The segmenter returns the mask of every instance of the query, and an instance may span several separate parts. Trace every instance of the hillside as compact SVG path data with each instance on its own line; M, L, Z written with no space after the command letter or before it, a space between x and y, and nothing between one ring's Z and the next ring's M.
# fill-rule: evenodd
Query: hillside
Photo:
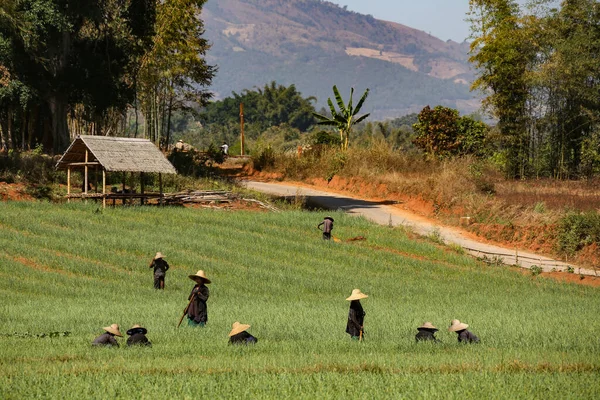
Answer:
M227 96L232 92L263 85L273 80L286 85L294 83L305 96L314 95L318 98L318 107L324 106L334 84L341 88L355 87L359 92L368 87L373 91L365 111L373 112L376 118L394 117L418 111L427 104L441 104L456 108L466 113L478 109L479 103L467 87L472 77L467 60L468 44L442 41L426 33L400 24L378 20L370 16L348 11L332 3L316 0L213 0L206 4L202 16L206 26L206 36L213 44L208 61L219 66L219 71L212 87L218 99Z

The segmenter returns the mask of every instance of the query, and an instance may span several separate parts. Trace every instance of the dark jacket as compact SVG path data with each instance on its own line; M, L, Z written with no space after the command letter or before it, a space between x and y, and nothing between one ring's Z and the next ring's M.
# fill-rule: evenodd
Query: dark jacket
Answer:
M247 332L243 330L243 332L237 334L230 337L229 342L229 344L253 344L257 343L257 339Z
M115 338L113 334L106 332L94 339L92 343L93 346L108 346L108 347L112 346L119 347L119 345Z
M192 301L189 307L187 312L188 318L193 320L197 323L203 322L207 322L207 307L206 302L209 296L209 290L207 286L203 284L196 284L189 295L188 300L190 300L194 294L195 296L194 301Z
M170 268L168 264L164 259L160 258L159 259L153 260L149 268L154 268L154 275L157 276L162 276L166 275L166 271Z
M479 343L479 339L476 335L465 329L466 330L457 331L458 337L458 342L471 343Z
M422 341L430 341L439 342L439 341L434 335L436 331L430 329L422 328L418 328L418 332L419 331L415 337L415 338L417 342Z
M322 225L323 227L323 232L326 233L331 233L331 232L333 228L333 221L327 218L328 219L324 219L318 226L319 229Z
M354 300L350 302L350 307L348 316L348 320L346 329L346 333L347 333L354 337L359 336L363 326L365 313L359 300Z
M127 345L130 346L136 345L147 346L151 346L151 343L146 336L146 335L140 332L136 332L129 336L127 340Z

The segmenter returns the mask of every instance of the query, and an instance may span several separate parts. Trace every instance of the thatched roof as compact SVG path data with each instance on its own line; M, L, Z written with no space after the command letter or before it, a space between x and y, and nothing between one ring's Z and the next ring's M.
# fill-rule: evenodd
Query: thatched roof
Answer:
M56 169L66 169L69 164L76 163L85 163L86 148L88 152L88 162L97 162L107 171L161 173L176 174L176 170L159 149L148 139L96 136L82 135L76 137L56 165Z

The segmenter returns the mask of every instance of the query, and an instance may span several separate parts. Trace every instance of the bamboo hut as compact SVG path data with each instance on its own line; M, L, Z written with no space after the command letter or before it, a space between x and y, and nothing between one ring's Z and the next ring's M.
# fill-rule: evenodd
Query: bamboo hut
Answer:
M67 171L67 199L76 198L101 198L105 208L107 199L112 199L113 203L118 199L127 200L140 199L141 204L149 198L158 198L161 205L163 201L163 195L162 174L176 174L176 170L163 154L150 140L145 139L82 135L76 137L69 147L57 163L56 168ZM106 192L106 176L108 172L123 172L123 187L121 192ZM144 193L144 173L157 173L159 178L159 193ZM140 174L141 188L141 193L125 192L126 173ZM102 171L102 193L88 193L90 169L97 171L95 177L99 175L98 170ZM75 170L82 170L84 182L82 193L71 193L71 173ZM96 182L96 192L99 186Z

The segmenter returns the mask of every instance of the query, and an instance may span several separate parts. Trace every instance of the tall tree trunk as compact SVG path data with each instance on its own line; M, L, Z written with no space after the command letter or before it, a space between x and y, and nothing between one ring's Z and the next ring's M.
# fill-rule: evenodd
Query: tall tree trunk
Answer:
M172 94L169 98L169 103L167 113L167 118L166 135L165 146L164 150L168 152L168 148L170 140L171 120L172 109L173 103L173 97Z
M60 153L68 147L70 140L67 121L67 102L58 95L54 94L50 96L48 101L51 114L52 126L52 142L53 152L56 154Z

